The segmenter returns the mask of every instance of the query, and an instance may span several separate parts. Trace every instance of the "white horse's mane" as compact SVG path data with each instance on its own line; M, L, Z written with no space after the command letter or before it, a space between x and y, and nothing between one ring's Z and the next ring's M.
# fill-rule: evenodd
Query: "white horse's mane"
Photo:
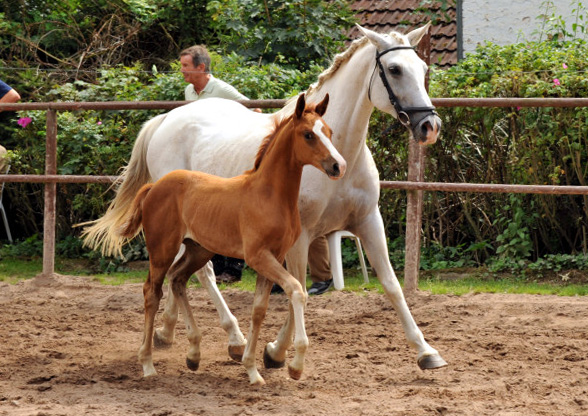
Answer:
M338 54L334 57L333 62L329 68L328 68L319 75L317 82L311 85L307 91L307 95L312 95L312 93L320 88L327 81L332 78L337 71L344 63L348 62L355 52L358 49L367 43L368 41L367 37L361 37L361 38L354 40L348 48L344 51Z
M331 65L319 75L317 80L315 83L311 84L306 93L307 97L310 97L335 75L341 66L345 63L349 61L356 51L368 43L369 41L367 37L364 36L354 40L348 48L334 57ZM295 104L298 97L297 95L289 99L288 100L282 110L275 113L276 119L280 120L293 113ZM403 35L397 32L392 31L387 35L402 43L406 42Z

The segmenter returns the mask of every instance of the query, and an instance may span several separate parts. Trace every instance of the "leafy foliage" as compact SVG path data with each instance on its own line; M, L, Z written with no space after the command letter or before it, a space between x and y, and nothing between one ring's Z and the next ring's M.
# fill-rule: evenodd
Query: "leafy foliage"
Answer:
M72 175L117 175L129 158L136 136L143 123L161 111L128 110L124 111L58 111L58 173ZM93 83L80 80L55 86L45 94L47 101L126 101L183 100L183 89L185 84L176 64L172 65L177 70L171 74L145 71L141 64L129 67L121 66L100 70L97 82ZM252 98L287 98L305 89L315 80L320 68L316 66L305 72L286 68L273 64L260 66L249 64L240 56L233 54L225 58L213 53L213 69L219 77L227 80L241 91ZM12 174L42 174L44 170L44 159L46 116L45 111L21 111L7 122L13 134L2 141L5 147L12 149ZM103 214L113 195L105 184L59 184L57 205L58 237L77 233L71 228L73 224L97 218ZM17 224L17 236L22 237L42 232L43 188L41 184L13 183L5 189L5 204L11 213L11 221ZM24 128L18 127L17 119L28 116L33 121Z
M69 71L73 77L88 79L93 77L93 71L87 74L84 70L93 70L98 67L121 64L130 65L138 59L150 64L165 65L178 54L180 49L194 43L200 43L208 40L209 28L201 23L206 21L206 3L199 0L96 0L89 1L75 0L48 2L44 0L12 1L3 0L3 11L0 15L0 60L22 63L33 63L43 68L58 68Z
M341 30L352 21L345 1L208 0L108 0L48 2L34 0L25 2L5 2L0 18L0 65L31 68L2 75L29 101L181 100L184 83L174 61L180 49L194 43L208 42L213 54L213 72L251 98L285 98L307 88L341 44ZM573 256L587 250L588 197L576 196L481 194L426 192L423 216L424 245L421 266L426 269L487 264L494 270L523 269L542 260L558 268L573 261L559 256ZM456 108L439 110L444 122L442 140L428 149L427 181L454 182L585 185L588 174L588 110L552 108ZM446 97L579 97L588 96L584 11L579 2L572 27L546 9L543 41L501 46L486 44L448 71L431 71L431 95ZM113 175L125 164L141 124L157 111L85 111L58 113L59 173ZM30 174L44 171L45 112L0 113L0 132L5 146L13 150L12 172ZM368 143L383 180L406 180L408 133L387 115L375 111L370 124ZM58 240L75 234L70 225L101 216L112 196L105 185L58 185ZM11 184L4 192L19 239L42 232L43 188L38 184ZM402 269L406 200L404 191L383 191L380 205L389 238L391 261ZM357 261L353 248L344 248L347 266ZM18 117L30 117L33 121L24 129L16 124ZM120 269L120 264L105 260L103 268ZM141 256L140 246L130 249L130 256ZM53 73L36 69L59 68ZM66 251L76 253L75 242Z
M342 46L345 39L344 32L354 22L352 13L346 0L323 1L319 0L292 0L287 2L279 0L213 0L208 2L208 10L210 14L210 25L216 37L220 40L219 45L226 45L224 52L237 52L248 59L259 60L263 63L276 62L302 68L307 68L314 63L323 64L328 62L333 52Z
M524 184L585 185L588 142L587 108L457 108L440 110L444 117L444 133L441 142L430 148L430 161L427 179L431 181ZM430 193L429 197L437 202L424 214L431 240L454 246L466 241L492 241L495 254L518 264L533 254L536 258L548 253L572 253L584 251L588 209L585 196L528 195L519 197L497 194L473 194L447 193L440 197ZM499 46L487 43L450 70L434 72L431 85L434 96L452 97L580 97L588 95L588 85L584 75L588 67L582 57L587 49L584 40L559 42L548 41ZM496 212L495 221L489 216Z

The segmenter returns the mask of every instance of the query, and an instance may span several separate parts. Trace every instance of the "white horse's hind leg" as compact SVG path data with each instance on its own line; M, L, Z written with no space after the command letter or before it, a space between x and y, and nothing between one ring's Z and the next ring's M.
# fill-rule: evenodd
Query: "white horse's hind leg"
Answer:
M199 280L202 285L208 292L218 312L221 323L221 327L227 332L229 339L228 345L229 356L236 361L241 361L247 342L239 327L238 320L231 312L216 285L216 281L212 263L209 261L205 266L196 273Z
M386 294L392 303L398 315L410 346L416 349L418 353L417 360L420 369L429 369L438 368L448 365L438 352L427 343L413 318L406 302L400 285L390 263L388 253L383 223L380 213L377 209L361 224L352 230L361 240L370 263L378 271L378 277Z

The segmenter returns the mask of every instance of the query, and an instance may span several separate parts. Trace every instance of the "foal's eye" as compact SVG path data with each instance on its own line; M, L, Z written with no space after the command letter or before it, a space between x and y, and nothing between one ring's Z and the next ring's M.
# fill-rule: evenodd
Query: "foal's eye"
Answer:
M389 68L389 73L390 71L391 75L396 76L401 75L401 69L399 65L391 65Z
M308 131L309 132L305 132L304 135L305 140L310 141L314 138L314 134L312 132Z

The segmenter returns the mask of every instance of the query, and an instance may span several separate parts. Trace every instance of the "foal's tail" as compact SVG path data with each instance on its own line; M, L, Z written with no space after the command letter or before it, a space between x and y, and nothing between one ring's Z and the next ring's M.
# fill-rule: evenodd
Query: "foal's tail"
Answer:
M142 223L143 202L151 189L154 185L152 182L143 186L139 191L133 201L128 220L123 226L123 227L117 230L117 234L122 238L131 239L135 237L140 231Z
M141 187L152 180L148 168L146 158L147 149L153 134L163 121L167 114L161 114L151 119L144 124L136 140L128 165L124 168L116 188L116 194L114 199L103 216L97 220L78 225L87 225L82 233L84 244L96 249L100 248L103 255L116 255L122 257L122 247L126 241L121 236L119 231L127 224L128 212L135 197Z

